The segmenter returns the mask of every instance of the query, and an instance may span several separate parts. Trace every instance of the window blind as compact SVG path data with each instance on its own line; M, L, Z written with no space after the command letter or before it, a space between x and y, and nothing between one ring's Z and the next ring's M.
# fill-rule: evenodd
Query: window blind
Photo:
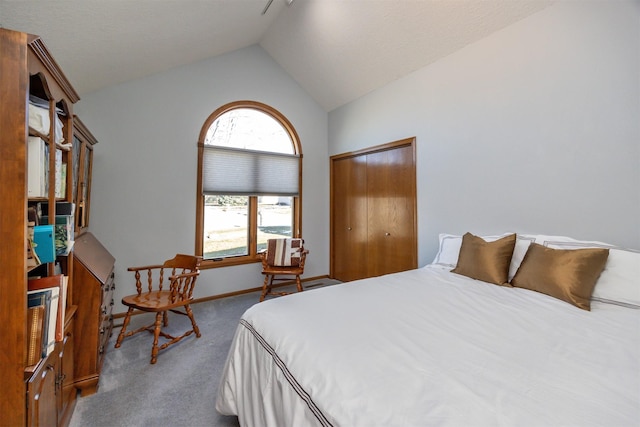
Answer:
M299 169L300 159L299 155L268 152L204 145L202 183L203 181L203 194L252 195L268 195L299 196Z

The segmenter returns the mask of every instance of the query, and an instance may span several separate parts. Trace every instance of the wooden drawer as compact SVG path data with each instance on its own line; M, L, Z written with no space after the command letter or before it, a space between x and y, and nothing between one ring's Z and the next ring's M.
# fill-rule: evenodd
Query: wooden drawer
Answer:
M113 293L115 287L113 271L109 276L109 280L102 287L102 303L100 311L102 317L99 332L99 340L98 352L100 360L98 364L102 365L102 359L107 347L109 338L111 335L113 324L113 317L112 313L114 304Z

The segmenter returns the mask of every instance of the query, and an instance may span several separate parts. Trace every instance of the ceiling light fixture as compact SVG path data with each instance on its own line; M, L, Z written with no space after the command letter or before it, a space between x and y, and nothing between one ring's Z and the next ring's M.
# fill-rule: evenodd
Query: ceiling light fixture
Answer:
M265 15L267 11L271 5L273 1L274 0L268 0L266 5L264 9L261 14L261 15ZM295 0L285 0L287 6L290 6L293 2Z

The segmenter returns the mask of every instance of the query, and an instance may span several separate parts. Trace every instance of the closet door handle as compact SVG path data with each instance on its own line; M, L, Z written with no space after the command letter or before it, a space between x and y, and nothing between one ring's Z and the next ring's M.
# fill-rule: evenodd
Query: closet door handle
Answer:
M390 236L391 235L388 231L387 233L386 231L385 236Z

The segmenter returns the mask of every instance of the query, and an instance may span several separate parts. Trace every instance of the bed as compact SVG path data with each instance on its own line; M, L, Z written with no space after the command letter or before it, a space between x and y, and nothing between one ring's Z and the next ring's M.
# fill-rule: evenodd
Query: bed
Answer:
M639 426L640 415L640 254L597 242L583 242L563 237L518 235L508 266L508 281L513 282L533 246L573 251L588 247L607 248L609 255L591 294L588 310L538 291L518 287L500 286L450 271L461 264L463 237L441 234L438 254L431 264L418 269L326 287L260 303L247 310L240 321L224 367L215 406L221 414L237 415L241 426L366 426ZM498 241L503 236L484 236L485 242Z

